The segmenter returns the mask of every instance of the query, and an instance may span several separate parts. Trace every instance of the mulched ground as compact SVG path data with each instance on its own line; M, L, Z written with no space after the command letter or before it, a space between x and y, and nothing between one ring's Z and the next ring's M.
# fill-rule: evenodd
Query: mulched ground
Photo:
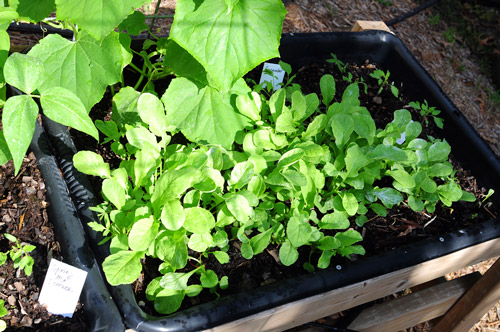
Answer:
M46 208L48 204L45 198L45 185L40 173L36 167L34 155L30 153L25 159L19 173L15 177L12 161L0 167L0 234L7 233L16 236L20 242L36 246L35 250L30 253L35 262L31 276L26 276L24 272L14 268L12 260L8 259L6 263L0 266L0 298L4 300L9 313L2 318L12 330L21 331L87 331L89 327L80 305L72 319L50 314L37 302L48 267L48 263L51 258L62 260L59 244L54 237L53 227L48 218ZM5 252L11 249L12 243L0 235L0 251Z

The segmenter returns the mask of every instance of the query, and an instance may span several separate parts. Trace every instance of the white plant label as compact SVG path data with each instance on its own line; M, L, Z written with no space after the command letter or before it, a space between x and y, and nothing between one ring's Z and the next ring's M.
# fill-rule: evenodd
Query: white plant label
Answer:
M54 259L51 259L49 266L42 288L39 298L40 305L45 305L49 313L60 315L71 318L74 312L84 284L87 275L87 271L82 270Z
M267 63L266 61L263 66L263 72L262 72L259 84L260 84L264 83L264 87L266 86L264 82L271 82L274 90L278 90L281 86L284 78L285 72L281 67L279 64ZM272 76L265 72L268 70L273 73L273 76Z

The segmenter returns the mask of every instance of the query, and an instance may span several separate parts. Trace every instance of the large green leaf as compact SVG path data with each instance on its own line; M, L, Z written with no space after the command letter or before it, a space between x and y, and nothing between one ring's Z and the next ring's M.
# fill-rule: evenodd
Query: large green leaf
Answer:
M41 103L44 114L52 120L62 124L73 128L88 134L98 140L99 136L98 131L86 111L85 107L78 97L72 92L64 88L54 87L44 92L41 96Z
M103 38L111 32L115 28L130 14L137 8L150 1L140 0L82 0L78 1L70 0L56 0L57 8L57 16L59 20L71 19L80 27L88 31L94 37L99 40Z
M22 18L34 22L39 22L50 15L50 14L55 8L55 0L39 0L35 1L31 0L10 0L9 2L10 6L16 10Z
M6 85L2 85L1 83L5 82L4 75L4 66L9 54L10 46L10 38L8 33L4 30L0 30L0 105L3 105L6 99Z
M224 0L214 0L201 2L190 0L178 0L176 8L176 12L170 35L175 42L192 54L195 59L202 64L218 88L227 91L241 77L250 70L265 60L279 56L278 50L283 20L286 12L281 0L241 0L228 2Z
M231 103L231 93L222 93L210 87L205 87L201 89L194 83L184 78L177 78L171 82L162 99L166 109L168 125L172 125L180 129L189 140L197 142L204 141L211 144L219 144L228 149L234 140L236 133L241 130L250 123L249 119L236 112Z
M53 87L62 87L71 91L79 97L88 111L96 103L101 99L107 86L115 83L120 80L122 69L130 59L125 57L118 33L112 33L102 41L102 45L88 34L83 34L75 43L55 34L50 35L41 40L39 44L33 47L28 54L38 58L43 64L47 73L37 87L40 94Z
M0 29L2 30L6 30L12 22L13 20L17 20L19 18L19 14L13 8L7 7L0 7Z
M0 166L4 164L11 159L12 159L11 155L6 142L3 134L3 130L0 130Z
M107 257L102 264L103 270L109 283L114 286L122 284L129 284L135 281L139 277L142 270L141 259L144 255L144 252L136 251L120 251Z
M5 140L12 156L15 168L15 173L17 174L20 168L34 133L36 120L39 110L37 105L33 99L27 95L20 95L9 98L5 103L2 116L3 132Z
M39 87L44 73L42 63L35 57L20 53L14 53L5 61L4 73L5 81L9 84L28 94L29 94Z

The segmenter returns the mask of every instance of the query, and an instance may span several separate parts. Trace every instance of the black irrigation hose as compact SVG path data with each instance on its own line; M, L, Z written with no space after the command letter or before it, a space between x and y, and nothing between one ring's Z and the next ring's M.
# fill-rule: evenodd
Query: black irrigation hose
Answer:
M393 19L383 22L388 26L392 26L403 21L412 16L435 4L439 0L428 0L428 1L408 12Z

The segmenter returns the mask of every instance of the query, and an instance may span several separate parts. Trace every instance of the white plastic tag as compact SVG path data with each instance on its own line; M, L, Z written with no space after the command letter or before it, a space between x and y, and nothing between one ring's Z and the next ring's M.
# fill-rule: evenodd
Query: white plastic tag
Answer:
M265 62L263 66L263 72L262 72L259 84L260 84L264 83L264 87L266 86L264 82L271 82L274 90L278 90L280 88L284 78L285 72L281 67L279 64L269 63ZM273 74L273 76L269 75L266 71L266 70L270 70Z
M82 270L54 259L51 259L49 266L42 288L39 298L40 305L45 305L49 313L60 315L71 318L74 312L84 284L87 275L87 271Z

